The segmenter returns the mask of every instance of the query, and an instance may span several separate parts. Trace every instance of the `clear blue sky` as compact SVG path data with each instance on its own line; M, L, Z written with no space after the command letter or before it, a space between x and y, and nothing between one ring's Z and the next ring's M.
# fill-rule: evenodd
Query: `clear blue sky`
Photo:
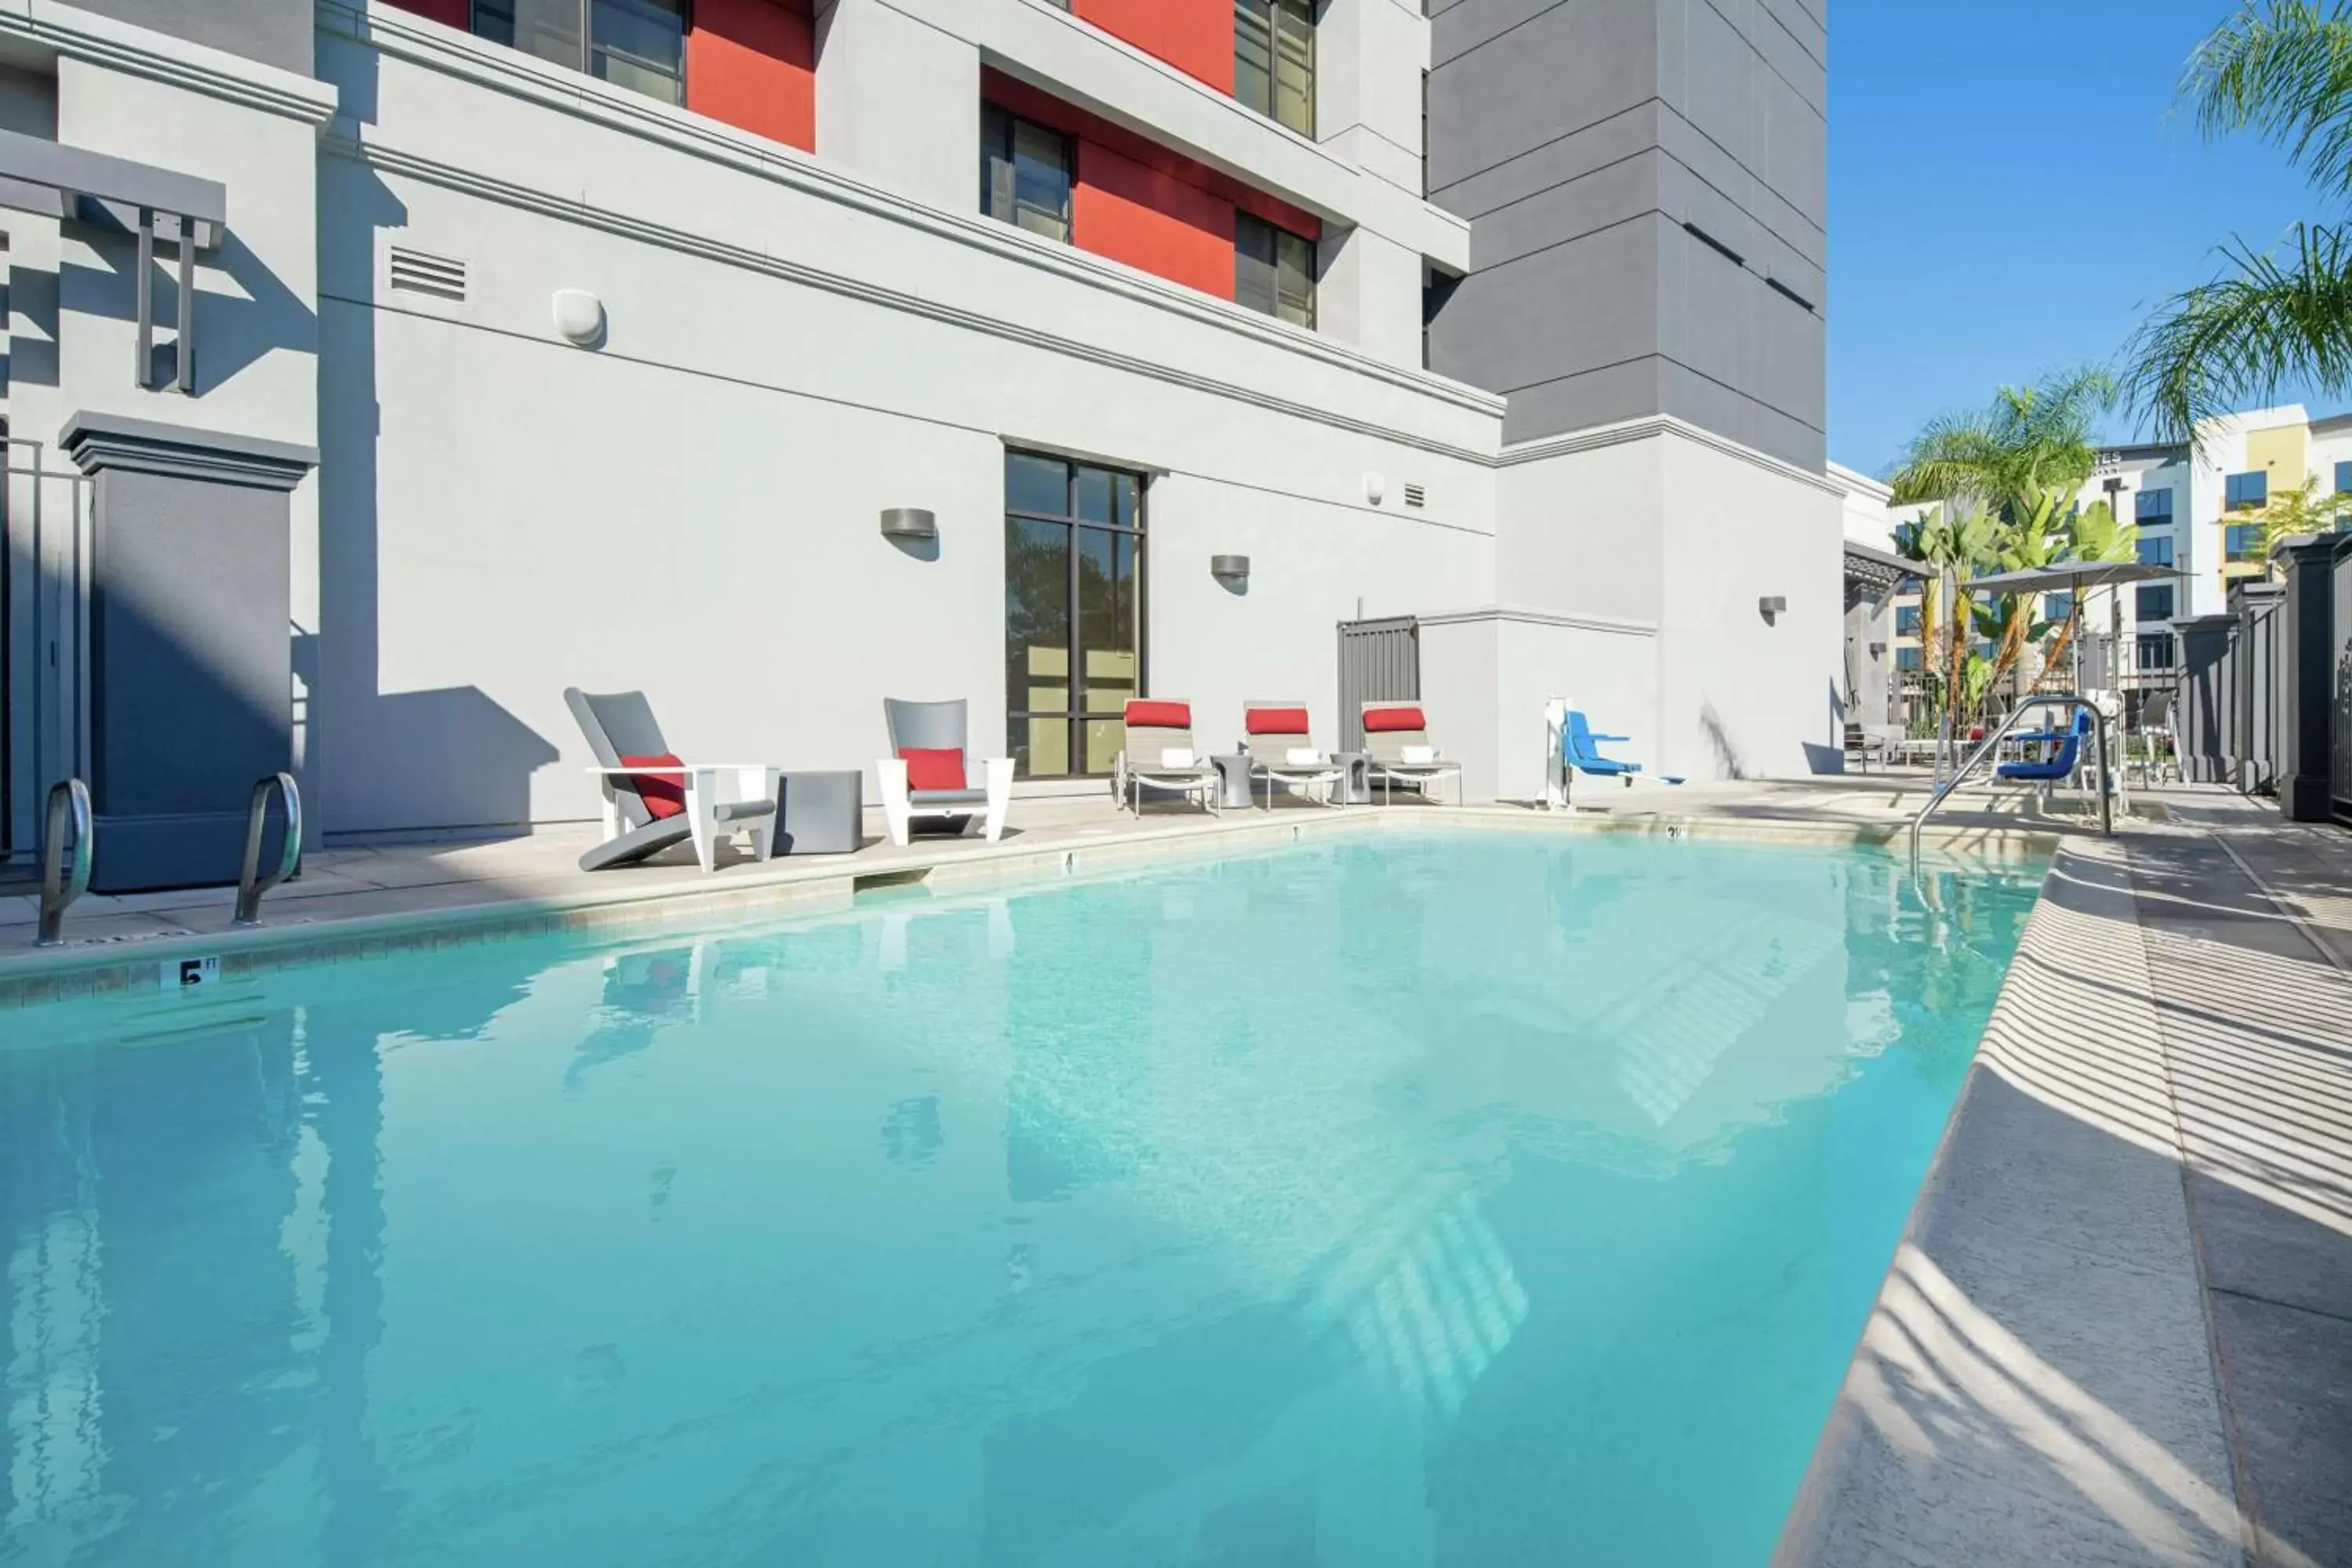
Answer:
M2179 69L2199 41L2235 9L2235 0L1833 0L1830 12L1828 447L1832 458L1871 474L1883 474L1923 421L1942 411L1982 405L1999 387L2077 363L2113 361L2151 304L2213 273L2212 247L2232 232L2269 247L2298 218L2336 216L2274 151L2246 137L2207 145L2175 105ZM2110 436L2134 433L2119 416Z

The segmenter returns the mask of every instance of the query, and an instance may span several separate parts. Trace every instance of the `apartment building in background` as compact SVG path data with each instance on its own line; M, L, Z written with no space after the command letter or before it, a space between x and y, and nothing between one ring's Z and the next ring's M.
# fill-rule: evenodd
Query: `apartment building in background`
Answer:
M1547 696L1576 699L1655 770L1708 777L1836 766L1841 489L1823 473L1825 27L1807 0L21 0L0 17L0 155L10 316L7 842L22 854L49 780L94 773L101 819L164 825L244 799L258 756L290 751L317 827L333 836L493 828L593 816L596 795L562 690L645 689L678 749L800 766L858 766L883 753L882 697L968 697L979 751L1015 756L1024 794L1100 789L1132 695L1190 699L1203 744L1229 747L1247 699L1305 699L1326 748L1348 740L1340 643L1342 623L1409 618L1433 731L1481 796L1538 793Z
M2194 456L2189 444L2139 444L2108 447L2076 499L2079 506L2104 500L2137 529L2137 551L2140 561L2175 568L2172 577L2134 584L2115 593L2120 612L2123 684L2128 687L2168 683L2181 656L2177 620L2224 613L2232 584L2267 575L2260 514L2278 491L2305 486L2311 492L2321 525L2352 529L2352 415L2314 419L2298 405L2217 417L2202 428ZM1898 676L1918 672L1922 659L1917 593L1912 590L1895 597L1895 651ZM2084 632L2103 639L2111 625L2109 591L2100 590L2084 605ZM2040 609L2045 619L2062 620L2069 606L2065 595L2050 595ZM1929 509L1888 507L1893 526L1904 526Z

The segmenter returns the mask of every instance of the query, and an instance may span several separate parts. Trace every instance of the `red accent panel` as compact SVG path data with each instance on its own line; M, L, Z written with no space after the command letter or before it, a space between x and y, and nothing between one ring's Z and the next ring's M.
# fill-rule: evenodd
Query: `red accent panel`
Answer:
M667 776L649 773L629 774L622 781L635 791L649 815L656 820L679 816L685 809L685 780L682 772L672 772ZM681 760L675 752L647 755L621 755L621 765L631 768L681 770Z
M1233 177L1184 156L1142 136L1065 102L1037 88L990 68L982 68L982 98L1015 113L1081 140L1078 181L1086 182L1085 142L1243 210L1310 240L1321 238L1321 223L1315 216ZM1081 248L1093 249L1081 228L1074 240ZM1219 292L1230 297L1231 279ZM1081 197L1074 196L1074 210L1081 205Z
M1247 732L1254 735L1306 735L1310 728L1307 710L1304 708L1258 708L1246 710L1245 724Z
M1371 733L1421 731L1427 728L1423 710L1416 706L1366 709L1362 721L1365 731Z
M1234 205L1162 170L1153 168L1084 137L1076 143L1076 181L1072 198L1073 240L1079 247L1223 299L1233 300L1235 287Z
M908 764L909 790L961 790L968 787L962 750L959 748L927 749L923 748L901 748L897 755Z
M1234 25L1232 0L1074 0L1073 14L1230 96L1234 82Z
M1125 710L1125 723L1130 727L1189 730L1192 724L1189 702L1138 700L1128 701Z
M470 0L387 0L394 6L445 24L463 31L470 31Z
M694 0L686 46L688 109L803 151L814 151L815 54L810 0Z

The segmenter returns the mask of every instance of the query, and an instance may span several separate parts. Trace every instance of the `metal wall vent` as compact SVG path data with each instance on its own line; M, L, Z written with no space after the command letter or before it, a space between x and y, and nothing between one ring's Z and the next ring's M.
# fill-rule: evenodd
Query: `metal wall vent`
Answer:
M1407 482L1403 487L1403 502L1406 507L1417 509L1424 507L1426 497L1424 486L1417 483Z
M395 245L389 248L389 281L394 289L425 294L455 301L463 301L467 294L467 264L462 260L440 257Z

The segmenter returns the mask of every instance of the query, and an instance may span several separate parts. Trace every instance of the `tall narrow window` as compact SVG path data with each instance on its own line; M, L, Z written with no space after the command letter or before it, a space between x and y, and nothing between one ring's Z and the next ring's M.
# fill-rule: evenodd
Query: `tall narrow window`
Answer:
M1068 140L1060 133L992 104L982 105L982 206L985 216L1066 243L1071 239L1071 158Z
M1235 0L1235 99L1296 132L1310 136L1315 134L1314 93L1315 24L1313 0Z
M1019 777L1106 775L1125 742L1123 714L1126 701L1143 693L1144 602L1143 477L1040 454L1008 451L1006 458L1006 616L1008 744Z
M667 103L684 103L686 17L683 0L473 0L472 30L478 37L589 74Z
M1235 214L1235 297L1237 303L1298 326L1313 329L1316 320L1315 243L1244 212Z

